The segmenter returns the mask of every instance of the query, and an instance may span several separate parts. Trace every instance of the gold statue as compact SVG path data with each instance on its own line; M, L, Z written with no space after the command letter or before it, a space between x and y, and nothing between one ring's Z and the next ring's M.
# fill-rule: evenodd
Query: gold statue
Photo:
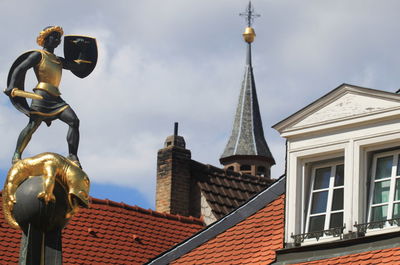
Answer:
M53 194L54 187L56 180L67 191L68 195L69 209L66 216L67 220L78 211L78 205L88 207L89 203L89 196L90 180L84 171L74 163L68 159L60 155L53 153L43 153L33 157L20 160L15 163L9 170L3 191L3 210L5 218L13 228L20 228L12 214L13 207L17 200L15 193L20 184L29 178L36 176L43 176L43 191L38 194L38 198L42 199L47 204L50 202L55 202L55 198Z
M69 127L67 135L67 139L69 154L68 158L80 166L78 157L79 135L79 120L76 114L69 104L62 99L59 87L61 80L63 68L69 70L75 75L81 78L88 76L95 67L97 60L97 48L96 39L84 36L74 36L70 35L64 37L64 58L55 55L54 51L60 44L63 33L63 29L59 26L49 26L40 32L37 38L37 42L43 49L29 51L18 57L11 67L9 73L7 81L7 87L4 91L16 108L29 117L29 122L21 132L18 138L16 148L11 162L14 163L20 159L33 134L44 121L49 127L53 121L58 119L66 123ZM24 90L26 73L30 69L34 69L38 83L33 89L33 93ZM33 99L28 106L27 98Z
M77 77L84 78L92 72L97 62L97 48L96 39L87 36L69 35L64 37L64 57L56 56L54 52L61 42L61 38L64 32L60 26L49 26L42 30L37 38L37 43L42 49L28 51L19 56L10 68L7 80L7 88L3 91L17 109L29 117L29 122L19 135L12 160L12 165L8 173L3 192L3 210L6 221L14 228L22 230L19 264L43 264L62 265L62 230L70 218L78 211L79 206L88 207L89 203L89 190L90 182L88 177L81 167L78 156L79 136L79 119L69 104L64 101L59 90L63 69L71 71ZM22 159L22 154L34 133L44 121L49 127L54 120L60 120L69 126L67 135L68 153L66 157L53 153L44 153L28 158ZM31 92L25 90L25 80L26 74L29 69L34 70L38 82ZM27 99L32 99L29 105Z

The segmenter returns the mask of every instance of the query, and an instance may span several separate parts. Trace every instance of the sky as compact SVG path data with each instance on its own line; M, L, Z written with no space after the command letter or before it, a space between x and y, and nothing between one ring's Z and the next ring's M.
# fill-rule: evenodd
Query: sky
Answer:
M41 48L35 43L38 32L48 25L61 25L66 35L85 35L97 38L99 53L96 69L84 80L65 70L60 87L63 98L79 116L81 135L79 153L82 166L92 181L92 196L154 209L157 153L163 146L165 138L173 133L173 122L179 122L179 134L183 136L194 160L220 167L219 160L230 134L244 71L246 47L241 35L246 25L239 13L243 12L248 4L247 0L216 0L189 1L185 0L107 1L103 0L65 1L0 0L0 19L2 40L0 44L0 80L5 88L8 71L14 60L25 51ZM253 22L257 36L252 46L254 72L265 136L277 163L272 169L272 175L275 179L284 173L285 141L270 127L344 83L394 92L400 88L400 15L400 2L393 0L332 0L328 1L310 0L252 0L255 11L262 15ZM27 117L17 111L6 96L0 96L0 126L2 133L0 141L0 181L4 181L19 133L28 121ZM22 157L28 157L44 152L54 152L67 155L66 134L69 126L57 120L49 128L43 124L34 135ZM28 91L37 84L32 70L28 75L25 86ZM63 57L62 43L55 53Z

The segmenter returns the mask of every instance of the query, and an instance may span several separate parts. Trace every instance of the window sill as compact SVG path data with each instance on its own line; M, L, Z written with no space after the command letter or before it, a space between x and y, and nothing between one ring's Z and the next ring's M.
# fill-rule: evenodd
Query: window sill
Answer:
M287 243L284 248L276 251L277 255L277 261L273 264L292 264L324 259L340 256L354 254L374 250L390 248L398 245L398 240L400 236L400 230L390 233L385 231L385 233L376 234L367 236L355 237L356 231L348 234L344 234L342 240L338 239L327 242L321 242L322 237L319 242L315 240L313 244L297 246Z
M309 246L337 241L340 241L344 239L355 238L360 238L372 236L375 236L397 232L400 232L400 218L399 218L376 222L358 224L353 225L357 228L357 231L348 233L349 234L344 235L344 231L345 227L340 227L327 230L320 231L295 235L292 235L291 238L293 238L294 242L288 244L292 246L292 247Z
M400 227L398 226L387 226L387 227L372 229L368 229L365 234L365 236L371 236L381 234L390 233L400 231Z
M357 224L357 222L354 226L357 230L356 232L358 236L358 237L363 236L377 235L379 234L395 232L400 231L400 218L393 218L395 219L391 219L383 221L379 221L367 223Z
M294 239L294 245L296 246L305 245L316 244L320 242L328 242L336 240L341 240L343 236L343 232L345 228L344 225L343 227L339 227L326 230L319 231L301 234L294 235L290 236Z
M343 237L325 236L318 239L318 240L315 238L306 239L299 245L297 246L309 246L317 244L321 244L335 241L339 241L343 240Z

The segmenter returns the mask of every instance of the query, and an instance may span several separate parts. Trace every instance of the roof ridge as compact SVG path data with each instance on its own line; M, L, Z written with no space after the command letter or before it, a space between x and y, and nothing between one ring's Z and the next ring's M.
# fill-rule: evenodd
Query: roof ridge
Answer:
M247 181L248 182L259 184L263 184L263 183L270 184L274 182L275 182L275 181L276 180L259 177L249 174L244 174L240 172L236 172L231 170L218 168L218 167L208 164L204 164L200 162L193 160L191 161L199 167L203 167L201 168L208 173L213 174L213 176L221 176L226 177L231 179ZM215 175L219 173L223 174L225 175ZM268 183L270 179L271 180L274 181L270 183Z
M249 174L245 174L237 172L234 172L230 170L226 170L226 177L234 179L239 179L254 183L254 182L258 183L267 182L270 180L274 181L273 179L269 179L261 177L259 177ZM230 174L230 173L234 173L235 174Z
M199 218L191 216L188 217L184 216L166 213L160 212L150 209L146 209L136 205L129 205L123 202L118 202L107 199L102 199L91 197L90 198L90 202L94 204L100 204L105 205L112 206L124 209L138 212L146 214L157 217L165 218L167 219L174 220L186 223L192 223L197 224L204 225L204 221L203 218Z
M90 196L90 202L96 204L100 204L117 207L120 208L138 212L150 215L157 217L166 218L166 219L175 220L185 223L190 223L204 225L204 221L203 217L197 218L198 217L189 216L185 216L166 213L160 212L150 209L146 209L136 205L130 205L123 202L118 202L107 199L103 199L95 198ZM2 189L0 192L0 197L2 197Z

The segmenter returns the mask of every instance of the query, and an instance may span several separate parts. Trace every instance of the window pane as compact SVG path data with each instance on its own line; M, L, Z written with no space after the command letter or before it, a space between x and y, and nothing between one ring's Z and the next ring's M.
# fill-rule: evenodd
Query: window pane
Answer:
M338 165L336 168L336 173L334 186L343 186L344 184L344 165Z
M396 180L395 191L395 196L394 200L400 200L400 179L398 179Z
M371 210L371 222L378 221L386 220L387 218L387 210L388 206L387 205L383 205L383 206L372 207Z
M400 216L400 203L397 203L393 205L393 217L391 218L399 218Z
M375 179L378 179L387 178L391 177L391 173L393 160L393 156L389 156L387 157L382 157L377 159L377 166Z
M385 181L377 182L376 181L374 191L374 195L373 204L388 202L389 196L390 184L390 180Z
M396 171L397 174L395 175L399 176L400 174L400 156L399 154L397 168L397 173Z
M326 215L324 215L320 216L310 217L309 231L307 232L312 232L324 230L325 216Z
M330 187L329 186L329 181L331 174L331 168L329 167L325 168L322 168L316 169L316 173L314 185L314 190L326 188Z
M331 214L330 224L329 228L343 227L343 212L339 212L341 213L335 213Z
M325 212L327 203L328 191L323 191L321 192L317 192L313 193L312 203L311 214L320 213Z
M339 210L343 209L343 188L339 188L341 189L336 189L333 191L332 206L332 211L337 210Z

